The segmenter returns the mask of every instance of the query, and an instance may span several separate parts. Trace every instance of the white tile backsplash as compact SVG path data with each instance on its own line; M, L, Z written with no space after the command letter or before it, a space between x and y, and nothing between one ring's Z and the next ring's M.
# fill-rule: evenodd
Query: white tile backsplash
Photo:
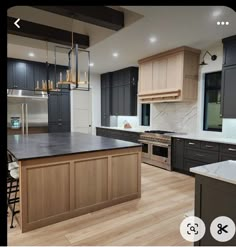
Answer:
M199 68L198 95L198 101L191 103L184 102L180 103L156 103L152 104L151 109L151 129L157 129L173 131L178 132L185 132L189 134L198 134L209 138L214 137L232 138L236 138L236 119L223 119L222 128L222 132L208 131L203 131L203 122L204 100L204 83L205 73L213 72L222 70L223 56L223 46L221 42L217 42L211 46L207 49L210 53L218 55L216 61L211 61L207 55L205 61L209 64ZM201 59L205 53L205 49L201 53Z
M231 138L236 138L236 119L223 119L223 133L224 137Z
M138 127L139 125L139 120L138 116L117 116L117 124L118 126L116 127L124 127L124 122L127 121L132 127L133 128Z
M172 131L179 132L196 132L197 126L197 120L196 122L197 114L197 104L195 103L175 103L171 102L173 103L157 103L153 104L152 108L151 117L152 129L156 129Z

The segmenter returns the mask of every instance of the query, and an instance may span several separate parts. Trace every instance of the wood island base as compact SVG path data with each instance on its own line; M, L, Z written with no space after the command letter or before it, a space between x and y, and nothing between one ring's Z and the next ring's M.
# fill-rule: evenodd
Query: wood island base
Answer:
M116 149L105 151L101 151L51 157L23 160L19 162L20 166L20 212L18 220L21 227L22 232L26 232L41 227L94 211L117 204L130 200L141 197L141 147L134 147L132 148Z

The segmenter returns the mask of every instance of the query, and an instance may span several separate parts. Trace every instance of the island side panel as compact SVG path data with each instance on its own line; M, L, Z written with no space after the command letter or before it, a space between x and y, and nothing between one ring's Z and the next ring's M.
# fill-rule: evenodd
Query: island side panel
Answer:
M236 223L236 189L236 185L208 177L196 174L195 179L195 215L203 220L205 224L206 228L206 232L202 239L194 243L194 246L236 246L236 237L232 238L230 241L224 242L219 242L213 238L210 232L210 226L212 221L216 218L220 216L226 216L230 218Z
M141 176L140 172L141 166L141 147L118 149L106 151L52 157L21 161L20 166L20 177L21 181L20 185L21 201L20 199L21 219L21 224L22 232L24 232L77 216L90 212L126 201L140 197L141 193Z

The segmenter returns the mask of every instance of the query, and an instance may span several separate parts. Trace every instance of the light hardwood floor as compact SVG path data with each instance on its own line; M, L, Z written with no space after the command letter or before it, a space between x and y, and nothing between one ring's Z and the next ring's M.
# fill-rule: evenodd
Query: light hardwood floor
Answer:
M18 225L12 229L8 228L8 245L64 245L114 245L118 246L127 245L179 245L191 245L191 243L184 241L179 232L179 226L186 212L192 210L194 203L194 178L183 174L168 171L155 167L146 164L142 164L142 193L141 198L107 208L91 213L31 231L22 234Z

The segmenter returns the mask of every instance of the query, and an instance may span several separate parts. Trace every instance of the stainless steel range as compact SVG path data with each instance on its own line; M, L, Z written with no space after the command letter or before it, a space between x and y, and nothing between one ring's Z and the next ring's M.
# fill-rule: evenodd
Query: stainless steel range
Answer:
M142 162L150 164L159 167L169 170L171 170L171 136L166 135L164 134L170 133L174 133L174 132L158 130L151 130L149 131L145 131L144 133L140 134L140 138L139 142L142 143Z

